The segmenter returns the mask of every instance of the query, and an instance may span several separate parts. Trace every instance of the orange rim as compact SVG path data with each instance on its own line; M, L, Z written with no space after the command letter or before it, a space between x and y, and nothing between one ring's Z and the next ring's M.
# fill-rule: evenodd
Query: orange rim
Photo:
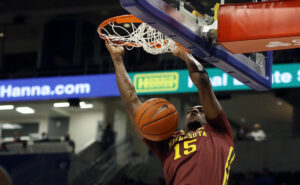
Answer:
M100 24L97 30L98 34L99 34L100 38L104 39L106 41L108 41L108 39L105 39L103 35L102 30L103 28L109 24L114 22L119 24L126 23L143 23L143 21L142 21L133 15L131 14L127 14L129 15L123 15L114 17L107 19ZM127 43L127 44L123 46L135 47L138 45L135 43ZM120 41L116 42L111 41L112 43L117 44L124 44L125 42Z
M126 14L128 15L123 15L114 17L107 19L100 24L97 30L101 38L107 41L109 39L105 39L102 33L102 29L110 23L114 23L113 22L120 24L125 23L142 23L144 22L133 15L131 14ZM139 46L135 43L127 43L127 44L123 46L135 47ZM176 43L176 45L185 51L190 53L190 51L178 43ZM115 44L125 44L125 42L121 41L110 41L113 42ZM162 46L159 44L156 45L152 47L154 48L155 47L159 48ZM153 44L152 42L149 44ZM167 42L169 41L164 41Z
M110 23L115 22L119 24L124 23L143 23L143 21L142 21L136 17L131 14L127 14L129 15L123 15L114 17L107 19L100 24L97 30L99 34L102 34L101 30L107 25Z

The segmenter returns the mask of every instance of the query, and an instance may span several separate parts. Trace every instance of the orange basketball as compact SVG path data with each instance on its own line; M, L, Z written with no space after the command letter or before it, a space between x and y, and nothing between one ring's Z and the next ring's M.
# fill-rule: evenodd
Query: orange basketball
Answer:
M160 141L169 138L173 133L176 129L178 124L178 114L174 105L167 100L162 98L154 98L148 100L142 104L138 111L136 116L136 120L137 128L140 134L147 139L154 141Z

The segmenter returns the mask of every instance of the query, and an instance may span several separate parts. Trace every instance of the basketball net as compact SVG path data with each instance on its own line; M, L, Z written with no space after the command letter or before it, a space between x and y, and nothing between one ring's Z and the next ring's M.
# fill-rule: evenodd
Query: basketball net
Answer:
M126 15L124 16L118 16L116 20L116 18L112 18L105 21L99 26L98 31L100 38L101 38L107 41L112 45L117 46L125 46L129 50L130 50L136 47L141 47L147 52L154 55L171 52L177 48L176 42L166 36L162 33L143 22L142 21L138 22L129 22L125 23L122 21L117 21L123 17L127 17L127 21L129 16L132 20L133 15ZM137 20L137 18L134 19Z

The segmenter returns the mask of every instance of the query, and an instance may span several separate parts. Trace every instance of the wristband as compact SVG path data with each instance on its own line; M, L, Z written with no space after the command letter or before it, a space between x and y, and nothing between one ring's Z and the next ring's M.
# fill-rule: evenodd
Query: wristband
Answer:
M205 70L201 63L195 59L191 53L186 53L188 57L195 65L200 72L206 71Z

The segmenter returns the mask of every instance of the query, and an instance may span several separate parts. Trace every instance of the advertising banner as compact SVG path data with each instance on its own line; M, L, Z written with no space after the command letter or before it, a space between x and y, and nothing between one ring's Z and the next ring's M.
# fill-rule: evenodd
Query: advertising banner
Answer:
M100 75L90 75L74 76L60 77L38 78L34 78L10 80L0 80L0 102L17 101L47 100L77 98L85 98L108 97L119 96L119 92L116 83L115 74L104 74ZM189 77L189 74L187 70L175 70L173 71L163 71L136 73L129 73L130 76L138 94L163 94L186 93L190 93L197 92L197 89L194 85ZM272 88L295 88L300 87L300 63L293 64L287 64L273 65L272 80ZM248 90L252 90L221 70L216 68L209 68L207 70L214 91L225 91Z
M156 72L136 73L131 73L130 76L136 88L137 94L151 94L174 93L180 93L197 92L196 88L189 77L189 74L187 70L177 70L175 71ZM272 80L272 88L291 88L300 87L300 66L299 62L294 64L283 64L273 65ZM208 68L207 71L209 75L212 86L214 91L227 91L246 90L250 90L250 88L244 85L239 81L232 77L228 74L216 68Z

